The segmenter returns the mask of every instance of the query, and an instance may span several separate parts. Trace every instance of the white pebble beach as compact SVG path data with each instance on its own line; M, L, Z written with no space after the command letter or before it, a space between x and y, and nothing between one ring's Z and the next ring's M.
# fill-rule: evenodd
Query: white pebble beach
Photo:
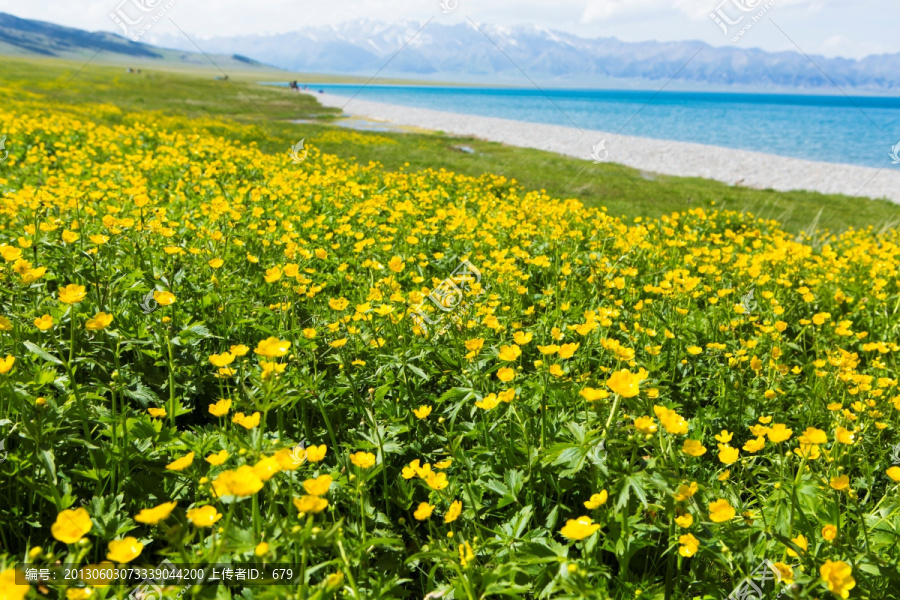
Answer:
M341 108L345 114L405 126L547 151L583 159L590 165L593 146L604 139L609 161L651 173L687 177L699 177L751 188L786 191L803 190L865 198L887 199L900 204L900 170L890 167L889 148L885 148L885 168L879 169L852 165L812 161L750 151L700 144L621 135L606 132L425 109L346 97L332 94L311 92L324 106Z

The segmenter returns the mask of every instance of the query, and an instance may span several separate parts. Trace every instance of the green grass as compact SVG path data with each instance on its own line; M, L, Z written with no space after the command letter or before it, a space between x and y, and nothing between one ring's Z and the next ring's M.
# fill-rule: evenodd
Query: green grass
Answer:
M215 80L221 74L214 65L193 70L183 67L162 70L144 69L141 74L127 74L123 68L61 61L8 58L0 75L0 86L40 93L57 103L112 103L127 111L158 110L190 117L210 117L257 123L256 134L240 142L256 141L265 152L284 152L303 137L327 151L363 163L377 161L389 170L439 168L475 176L488 172L514 179L527 189L542 190L554 198L576 198L588 205L606 207L611 214L628 217L654 217L671 212L711 206L747 211L761 217L778 220L793 234L819 226L833 231L870 226L878 230L900 223L900 206L887 201L807 192L783 192L735 187L705 179L642 174L639 170L612 164L593 165L587 161L539 151L468 138L453 137L437 133L378 133L402 142L394 145L317 142L315 136L330 124L340 111L320 106L313 97L259 84L260 80L299 78L293 74L262 70L230 72L230 81ZM464 143L477 152L468 155L453 147ZM288 121L300 119L315 121L298 125Z

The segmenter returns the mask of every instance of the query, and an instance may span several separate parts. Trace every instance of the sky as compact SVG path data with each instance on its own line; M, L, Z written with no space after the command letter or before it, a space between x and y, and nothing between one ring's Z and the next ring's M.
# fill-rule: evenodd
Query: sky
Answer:
M306 26L333 25L357 19L387 22L436 20L450 24L471 19L478 23L505 26L528 24L556 29L586 37L615 37L625 41L668 41L701 40L715 46L734 45L776 51L801 49L805 53L858 58L872 54L900 52L896 25L900 22L900 2L893 0L449 0L207 0L0 0L0 12L95 31L102 30L121 33L109 15L124 3L144 3L153 7L171 4L166 16L197 40L233 35L286 33ZM732 42L709 16L718 8L733 19L742 14L737 4L753 7L752 15L767 7L764 17L737 42ZM165 18L151 30L143 41L151 42L178 32ZM439 3L443 1L452 10L445 14Z

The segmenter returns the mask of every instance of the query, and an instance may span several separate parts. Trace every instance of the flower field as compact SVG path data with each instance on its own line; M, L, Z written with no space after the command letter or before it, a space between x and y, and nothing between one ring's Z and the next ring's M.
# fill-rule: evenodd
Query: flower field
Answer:
M4 103L0 118L10 156L0 167L0 434L6 446L0 468L0 599L129 597L136 585L85 575L84 581L24 582L25 569L257 563L291 565L292 585L164 587L167 597L228 598L598 598L721 599L762 576L763 598L900 598L900 395L896 372L900 318L900 234L894 230L796 236L752 215L703 209L624 221L570 199L556 199L496 176L467 177L442 170L391 171L320 152L309 138L303 163L228 138L250 127L229 121L122 112L113 106L52 107L27 99ZM365 135L329 130L331 138Z

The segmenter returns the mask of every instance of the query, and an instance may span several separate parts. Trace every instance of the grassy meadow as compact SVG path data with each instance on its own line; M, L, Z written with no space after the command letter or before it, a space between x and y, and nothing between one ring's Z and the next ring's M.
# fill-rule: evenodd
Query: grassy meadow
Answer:
M0 583L0 599L133 597L137 583L108 575L129 566L238 564L287 565L291 583L158 585L152 598L448 598L722 600L758 581L760 599L900 599L900 399L897 364L900 299L900 206L866 199L737 188L703 180L643 175L631 169L437 134L361 133L334 126L336 114L307 96L257 84L251 72L216 81L213 73L167 72L8 59L0 72L0 127L9 155L0 165ZM28 568L67 569L78 577L25 583ZM287 151L303 137L306 149L293 160Z

